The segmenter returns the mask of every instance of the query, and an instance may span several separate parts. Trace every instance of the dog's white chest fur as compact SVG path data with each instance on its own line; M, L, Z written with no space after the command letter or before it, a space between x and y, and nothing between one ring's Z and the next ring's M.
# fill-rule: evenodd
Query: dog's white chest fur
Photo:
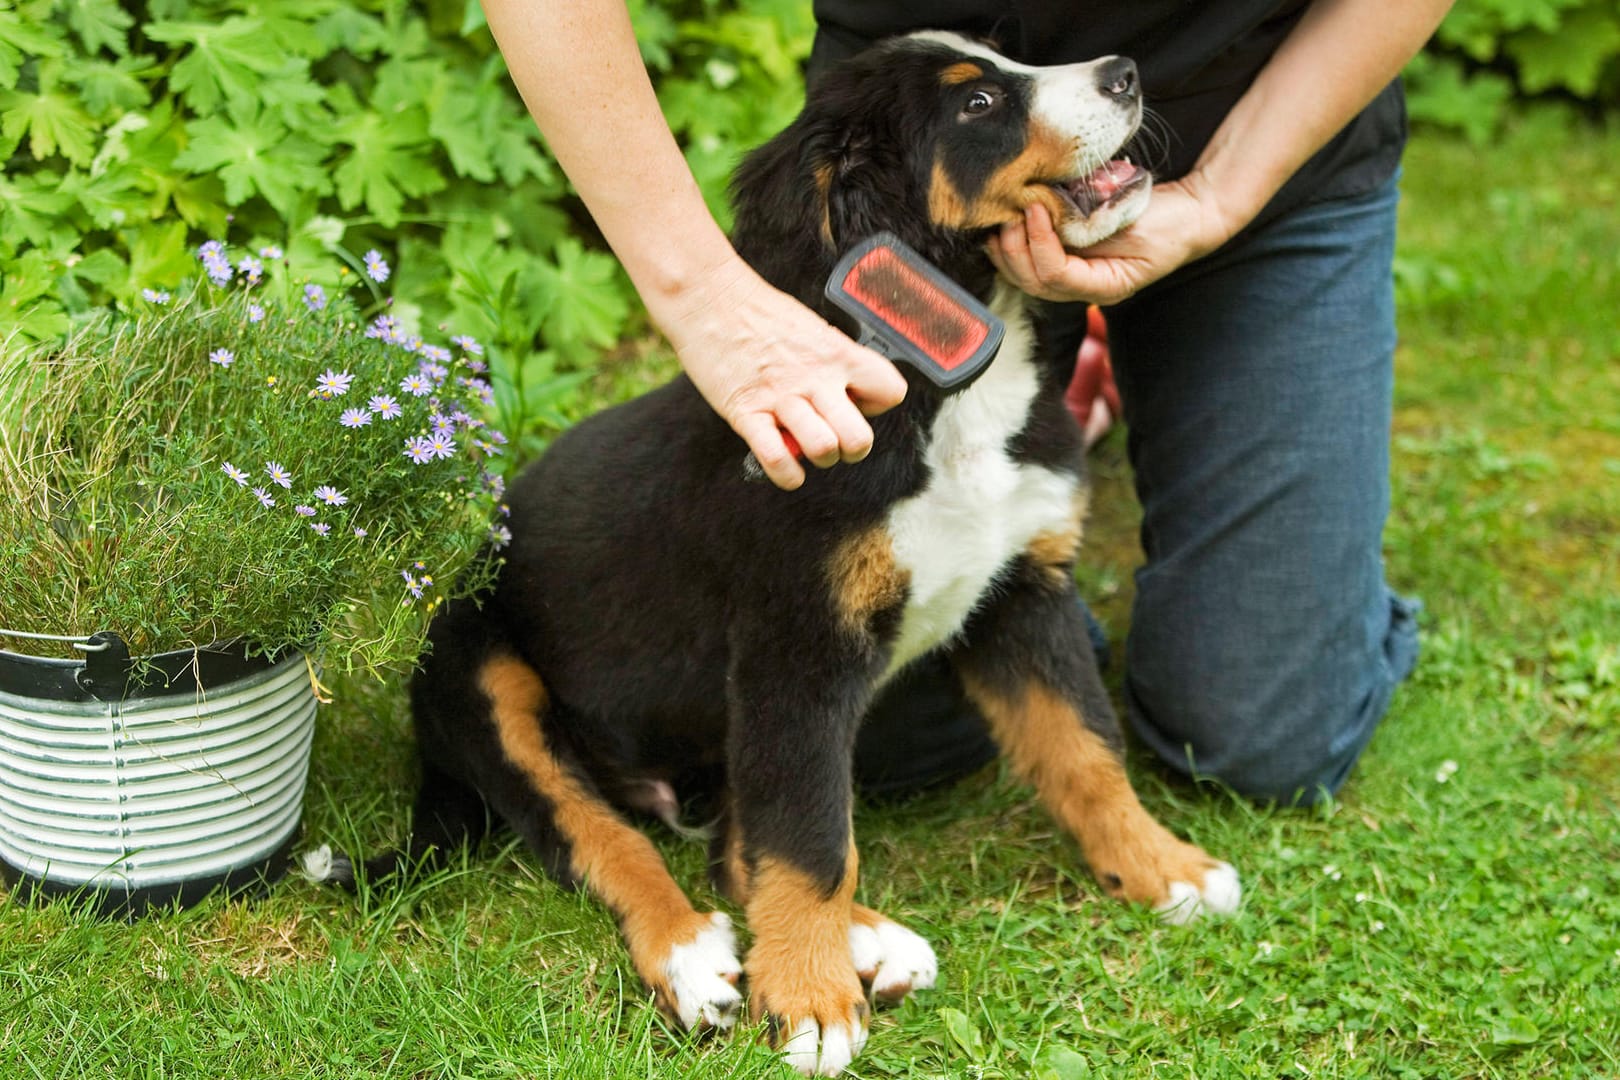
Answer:
M922 492L895 505L887 521L896 564L909 573L910 591L886 676L958 633L1003 567L1043 532L1063 530L1071 525L1078 478L1039 466L1017 463L1008 452L1008 441L1023 428L1040 383L1032 355L1035 342L1021 296L999 283L990 307L1007 322L1007 333L997 357L971 387L946 401L936 419L925 457L931 475Z

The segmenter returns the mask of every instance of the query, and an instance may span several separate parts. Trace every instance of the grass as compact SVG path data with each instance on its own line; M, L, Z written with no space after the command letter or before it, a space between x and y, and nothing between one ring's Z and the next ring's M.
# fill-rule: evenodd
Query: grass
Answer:
M1620 1077L1620 541L1620 184L1613 175L1620 137L1541 117L1523 121L1488 154L1433 134L1416 139L1407 160L1400 273L1403 324L1389 571L1397 586L1426 600L1424 660L1336 804L1305 811L1276 810L1168 781L1138 752L1131 763L1145 800L1166 822L1238 865L1248 890L1240 919L1187 931L1106 901L1027 791L991 771L901 806L859 811L864 899L908 922L935 942L943 964L939 987L878 1016L854 1077ZM215 902L127 925L95 922L63 906L0 905L0 1074L9 1077L786 1077L749 1033L696 1046L668 1033L633 976L609 915L586 899L555 889L520 850L491 848L404 892L350 897L290 879L256 904ZM356 681L322 715L305 824L310 841L373 850L400 836L412 769L400 688ZM1117 635L1124 626L1137 550L1121 438L1103 445L1084 583ZM718 902L701 882L701 851L666 837L662 846L702 904ZM634 369L606 375L604 386L636 385Z

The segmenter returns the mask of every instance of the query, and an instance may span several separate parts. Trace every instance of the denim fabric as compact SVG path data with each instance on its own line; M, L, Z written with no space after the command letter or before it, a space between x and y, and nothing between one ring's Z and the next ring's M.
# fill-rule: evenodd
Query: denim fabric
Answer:
M1144 515L1141 536L1147 564L1140 570L1126 651L1125 695L1129 722L1143 741L1176 769L1218 779L1249 796L1307 803L1338 789L1417 657L1416 605L1393 595L1384 582L1380 537L1388 510L1394 335L1392 275L1397 179L1367 194L1315 203L1291 211L1107 312L1112 356L1129 430L1128 446Z

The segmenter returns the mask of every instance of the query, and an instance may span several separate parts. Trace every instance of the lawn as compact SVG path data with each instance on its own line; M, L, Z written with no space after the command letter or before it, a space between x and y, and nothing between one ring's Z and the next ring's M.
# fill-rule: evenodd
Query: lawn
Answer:
M942 959L940 986L877 1016L854 1077L1323 1077L1620 1076L1620 316L1620 135L1537 116L1482 152L1448 136L1418 136L1406 162L1399 275L1401 310L1394 509L1386 544L1391 581L1426 602L1424 660L1336 804L1305 811L1259 808L1222 792L1172 783L1138 752L1131 765L1146 802L1169 825L1238 865L1248 890L1239 919L1179 929L1106 900L1028 792L992 769L948 791L857 814L865 899L930 937ZM550 884L523 851L491 845L435 878L357 898L290 878L256 903L215 902L129 924L96 922L62 906L0 905L0 1076L19 1077L787 1077L753 1032L693 1045L669 1033L634 977L607 912ZM357 682L322 712L305 819L309 842L370 851L398 839L406 822L412 768L401 687ZM1082 582L1117 638L1124 628L1137 549L1123 440L1115 435L1093 456L1099 481ZM708 905L701 848L666 835L660 840L679 877ZM642 381L639 368L614 373L614 387Z

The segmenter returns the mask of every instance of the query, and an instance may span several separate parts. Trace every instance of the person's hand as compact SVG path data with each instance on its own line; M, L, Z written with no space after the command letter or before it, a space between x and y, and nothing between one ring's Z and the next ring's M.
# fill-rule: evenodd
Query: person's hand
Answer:
M1078 254L1064 248L1047 210L1037 203L1027 210L1024 221L1005 226L987 244L990 257L1002 274L1020 289L1038 298L1062 302L1083 301L1106 306L1117 303L1180 267L1216 249L1236 232L1219 206L1190 179L1155 185L1148 207L1133 225Z
M651 313L675 348L688 375L711 406L745 440L769 479L780 488L792 490L804 483L805 472L794 452L794 443L810 463L823 468L862 460L872 448L873 432L866 419L899 404L906 392L906 380L886 358L857 344L793 298L775 289L738 258L677 298L667 298Z

